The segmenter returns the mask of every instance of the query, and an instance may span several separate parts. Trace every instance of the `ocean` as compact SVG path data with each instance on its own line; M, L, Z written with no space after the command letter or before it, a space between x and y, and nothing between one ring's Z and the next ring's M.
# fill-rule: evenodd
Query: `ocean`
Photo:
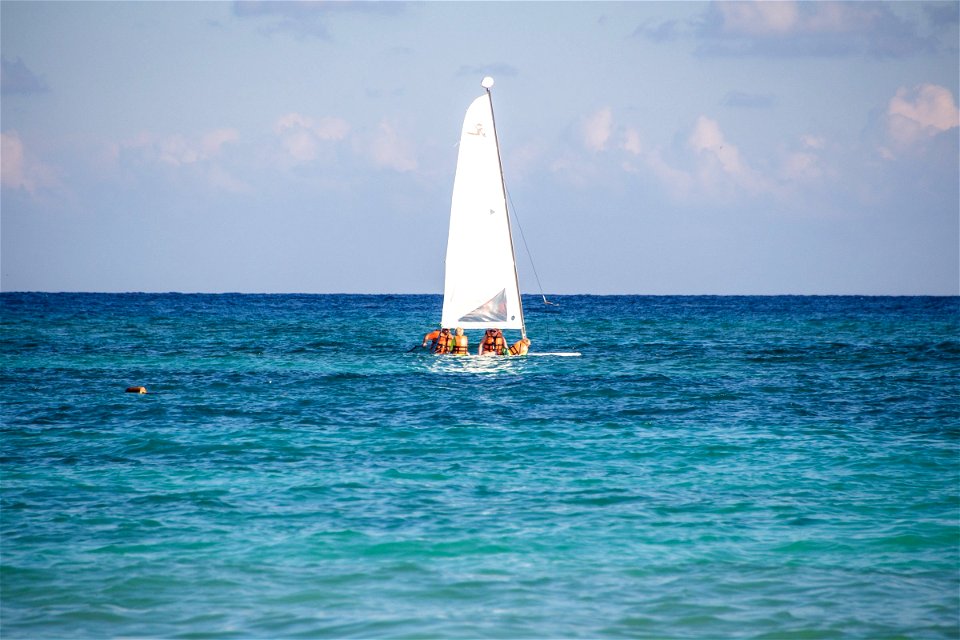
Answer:
M0 455L0 634L4 638L916 638L960 638L960 298L557 296L551 306L525 296L527 326L534 352L581 352L581 357L456 358L411 351L439 318L441 298L433 295L2 294L0 298ZM135 384L147 387L145 395L124 392Z

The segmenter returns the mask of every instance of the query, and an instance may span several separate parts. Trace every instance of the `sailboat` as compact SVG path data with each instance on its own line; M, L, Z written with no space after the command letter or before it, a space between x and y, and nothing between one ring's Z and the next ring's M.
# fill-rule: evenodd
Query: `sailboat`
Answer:
M481 83L486 92L474 100L467 109L461 133L451 206L445 265L444 294L440 325L447 328L482 329L520 330L521 339L527 338L501 159L492 103L491 89L495 83L491 77L484 77ZM529 354L532 355L581 355L577 353Z
M494 83L493 78L485 77L482 82L485 93L472 102L466 112L461 135L452 197L445 266L445 279L441 326L450 328L479 329L494 328L520 330L522 338L526 338L526 332L498 140L493 113L491 90Z

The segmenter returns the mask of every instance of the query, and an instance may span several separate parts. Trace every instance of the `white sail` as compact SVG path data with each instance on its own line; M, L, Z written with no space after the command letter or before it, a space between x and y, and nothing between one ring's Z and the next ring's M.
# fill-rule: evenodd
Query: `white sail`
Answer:
M460 141L456 175L454 182L446 257L444 298L441 321L443 327L523 329L523 318L497 140L495 132L491 98L489 91L475 100L467 110Z

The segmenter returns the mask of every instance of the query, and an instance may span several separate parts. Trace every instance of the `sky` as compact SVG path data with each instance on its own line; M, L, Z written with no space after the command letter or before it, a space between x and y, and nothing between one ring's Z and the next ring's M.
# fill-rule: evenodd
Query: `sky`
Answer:
M555 294L755 294L960 295L960 63L957 2L22 2L0 2L2 181L0 196L0 288L4 291L402 293L441 293L448 218L458 140L465 110L490 74L505 178L516 220L518 274L523 292Z

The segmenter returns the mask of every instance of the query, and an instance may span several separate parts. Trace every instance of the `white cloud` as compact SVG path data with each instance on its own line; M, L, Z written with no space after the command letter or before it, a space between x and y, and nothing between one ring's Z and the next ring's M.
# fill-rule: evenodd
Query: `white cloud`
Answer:
M297 162L307 162L313 160L318 156L321 143L326 142L340 141L346 138L350 131L350 125L345 120L334 117L323 117L318 120L296 113L291 113L279 118L274 127L275 133L280 137L282 146L291 158Z
M694 189L695 185L693 176L689 173L673 166L663 159L661 150L654 150L643 155L644 166L646 170L652 173L675 199L684 199L689 197ZM635 167L629 165L624 168L638 173L641 171Z
M638 155L642 152L643 148L640 132L633 128L627 128L624 133L624 138L621 144L622 149L634 155Z
M263 31L269 34L276 32L288 32L300 36L317 37L323 39L330 39L329 22L337 14L357 14L390 16L405 11L405 2L350 2L247 0L233 3L234 15L240 18L257 19L268 25Z
M737 1L735 2L719 2L717 6L723 19L723 30L730 33L742 34L755 36L760 35L774 35L788 33L796 29L799 23L799 11L795 2Z
M288 158L296 164L309 162L332 152L332 144L352 138L351 152L378 167L383 167L402 172L414 171L419 167L412 144L402 136L397 126L390 121L382 120L374 131L361 131L355 136L351 136L351 125L344 119L328 116L315 119L298 113L290 113L278 119L273 128Z
M910 146L953 128L960 126L960 114L951 92L943 86L924 84L911 89L900 87L888 104L886 125L889 138L896 145L903 147Z
M601 110L579 120L580 124L595 123L596 145L589 149L581 138L555 155L549 169L564 176L565 182L578 187L593 188L618 180L643 180L644 188L659 186L670 199L683 204L724 203L748 206L761 202L766 206L775 203L792 210L823 198L830 191L851 194L854 185L841 179L845 174L848 179L856 173L849 159L850 149L831 140L820 131L809 131L783 143L768 145L770 151L762 155L749 155L724 129L720 121L704 114L696 118L687 129L667 136L668 144L651 144L640 122L623 122ZM949 126L952 121L942 116L955 108L951 99L944 100L938 91L939 99L910 100L911 109L899 109L934 128ZM606 151L602 154L594 153L602 139Z
M537 172L547 162L545 158L550 152L547 145L540 141L528 142L506 150L507 155L503 157L504 169L513 181L520 181L533 172Z
M793 1L738 0L731 2L720 2L716 5L722 18L722 28L726 33L760 37L777 37L794 34L833 34L855 32L870 28L880 22L885 14L876 6L867 3L831 2L800 3Z
M214 164L210 168L207 174L207 180L208 184L218 190L237 194L248 193L252 191L251 187L242 181L237 179L219 165Z
M811 134L806 134L799 137L799 148L784 152L780 159L780 171L778 178L782 186L789 187L816 182L827 176L829 172L825 168L822 156L827 147L827 140L822 136Z
M176 167L194 164L212 159L221 154L224 144L239 141L238 131L231 129L219 129L193 137L177 134L163 135L144 131L132 139L121 144L121 148L138 151L145 159Z
M239 133L233 129L220 129L204 134L200 139L200 148L205 157L211 157L219 154L223 146L228 143L233 143L239 141Z
M290 130L306 129L322 140L343 140L349 132L350 126L346 121L340 118L326 116L316 120L297 113L291 113L279 119L275 127L278 134Z
M929 51L934 44L919 31L917 25L898 16L890 3L868 2L737 0L732 2L715 2L708 5L698 32L702 44L697 51L702 55L820 56L835 57L866 53L883 57L911 55Z
M418 167L418 163L415 157L411 144L400 136L395 126L384 119L379 125L377 134L373 136L369 146L371 156L376 165L402 172L415 171Z
M143 132L131 139L123 142L119 145L115 154L115 160L122 162L125 157L145 165L163 166L190 173L208 188L235 193L249 192L250 187L240 180L232 176L221 164L225 146L240 141L240 135L235 129L222 128L191 136L180 134L159 134L151 132Z
M737 0L730 2L717 2L716 6L721 17L721 27L724 33L765 38L807 34L834 34L853 33L899 25L889 17L887 9L875 3L858 3L825 1L811 2L756 0Z
M583 142L588 149L595 152L603 151L605 149L612 132L612 128L613 116L610 108L603 108L589 116L584 122L581 131Z
M317 140L308 130L300 129L291 132L283 136L282 141L283 147L290 156L297 162L306 162L314 159L317 155Z
M822 2L809 7L813 9L806 17L801 26L806 31L816 33L840 33L864 29L865 24L875 23L880 17L878 11L865 3L860 7L847 6L851 3L831 2Z
M3 186L14 188L25 188L33 190L28 186L29 182L24 176L24 155L22 142L15 131L8 134L0 134L0 172Z
M15 189L23 189L32 194L36 194L39 189L54 186L56 181L50 168L26 152L23 142L16 130L5 133L0 133L0 183L4 187Z
M723 148L724 142L724 138L717 122L705 116L700 116L697 120L688 141L691 148L698 152L705 151L710 151L718 154Z
M700 116L687 137L685 145L666 153L661 148L644 146L641 131L634 126L616 123L611 108L603 108L582 119L580 128L582 149L578 151L570 149L556 157L549 167L552 171L565 174L572 185L588 186L611 177L610 166L602 166L607 162L613 162L624 172L637 175L650 174L675 198L685 200L700 198L735 197L772 190L773 182L763 178L749 167L743 159L737 146L727 141L717 122L705 116ZM608 150L612 152L601 157L598 152Z
M823 172L820 166L820 159L816 154L805 152L794 152L787 155L784 161L783 168L783 177L789 182L797 182L814 180L820 178Z
M726 140L717 122L705 116L699 116L688 140L689 147L695 152L698 162L698 171L702 184L711 188L721 188L725 185L729 185L731 180L738 186L755 191L765 190L760 178L743 161L738 148Z
M192 164L201 159L201 155L200 144L189 141L182 135L176 134L176 135L161 137L155 142L160 162L176 166L184 164Z

